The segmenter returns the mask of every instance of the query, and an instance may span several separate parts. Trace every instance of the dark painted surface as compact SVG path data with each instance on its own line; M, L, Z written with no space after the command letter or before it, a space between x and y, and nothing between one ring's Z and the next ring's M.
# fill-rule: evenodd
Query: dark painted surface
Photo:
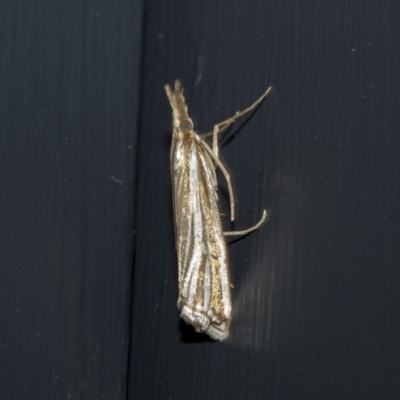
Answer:
M124 399L126 395L126 381L132 265L134 162L141 33L139 3L126 1L12 1L1 2L0 23L0 188L0 398L5 400L38 399Z
M140 146L137 195L137 221L130 386L130 399L371 399L400 397L399 385L395 379L399 374L398 338L400 334L397 308L400 257L399 158L400 94L399 90L400 6L398 2L353 1L349 2L245 1L189 2L183 1L148 2L144 52ZM270 209L271 219L261 230L229 246L232 273L234 314L230 339L222 344L206 341L181 327L176 307L177 293L177 276L174 246L169 168L170 109L161 86L179 77L183 82L190 112L198 129L203 132L257 98L269 84L276 90L246 125L220 150L233 175L238 202L238 217L234 228L243 228L256 221L263 207ZM226 199L221 189L222 212L227 213Z
M400 3L393 1L316 2L278 1L147 1L142 27L142 7L139 1L9 1L2 2L0 17L0 190L0 399L13 399L341 399L399 399L399 320L400 210L399 206L400 98ZM180 323L177 310L177 271L173 228L169 162L171 111L161 87L179 77L183 82L190 112L200 133L255 100L271 84L275 91L250 119L238 124L222 140L221 157L232 173L237 200L237 220L232 227L240 230L257 221L263 208L270 209L270 221L259 231L230 245L234 313L230 339L223 343L213 343ZM221 178L221 212L228 214L226 188Z

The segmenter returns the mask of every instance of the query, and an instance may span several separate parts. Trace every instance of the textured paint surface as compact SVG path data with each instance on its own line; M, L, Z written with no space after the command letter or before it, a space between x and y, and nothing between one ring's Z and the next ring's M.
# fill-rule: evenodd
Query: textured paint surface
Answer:
M138 113L141 16L139 2L120 0L112 1L48 0L18 1L1 1L0 24L0 317L0 398L6 400L104 399L121 400L126 398L127 368L128 359L133 242L134 160Z

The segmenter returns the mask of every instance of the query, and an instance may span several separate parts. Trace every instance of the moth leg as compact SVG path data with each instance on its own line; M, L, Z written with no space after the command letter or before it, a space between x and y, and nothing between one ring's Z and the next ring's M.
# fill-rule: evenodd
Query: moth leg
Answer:
M202 140L202 143L209 154L215 163L221 170L227 182L229 194L230 202L231 217L231 221L234 221L234 198L230 175L220 160L218 156L219 151L218 142L218 135L225 130L234 123L237 119L256 108L267 96L272 90L272 87L270 86L259 99L258 99L250 106L244 110L236 112L234 116L223 121L215 125L212 132L207 133L202 135L199 135L201 139L203 139L213 134L212 150L208 145L205 140ZM264 222L262 218L259 223L259 224L249 230L243 231L245 233L238 233L238 235L242 234L246 234L257 228Z
M261 97L256 100L253 104L244 110L236 112L235 115L215 125L214 126L213 131L202 135L200 135L203 139L212 135L213 136L212 143L212 148L215 155L218 159L219 148L218 147L218 135L224 131L228 128L239 118L249 112L255 109L267 96L271 92L272 88L271 85L262 95Z
M264 210L261 218L258 223L251 227L245 230L239 231L224 232L224 235L227 236L237 236L246 235L258 229L265 221L267 217L267 213L266 210Z
M234 198L231 180L229 173L218 157L215 155L213 151L203 139L201 142L204 148L218 167L220 168L227 182L228 189L230 202L231 217L231 221L234 221Z

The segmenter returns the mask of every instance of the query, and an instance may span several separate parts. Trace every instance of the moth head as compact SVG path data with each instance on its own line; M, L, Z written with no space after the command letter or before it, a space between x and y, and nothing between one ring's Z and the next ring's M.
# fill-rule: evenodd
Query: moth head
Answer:
M179 80L176 80L173 90L169 85L165 85L164 88L170 104L173 111L173 124L175 129L180 133L188 133L193 131L193 123L188 114L187 108L183 94L183 89L181 88L181 84Z

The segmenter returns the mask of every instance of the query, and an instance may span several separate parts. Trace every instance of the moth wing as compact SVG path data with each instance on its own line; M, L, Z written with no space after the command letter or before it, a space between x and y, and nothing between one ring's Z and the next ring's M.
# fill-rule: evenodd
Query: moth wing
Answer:
M171 159L174 201L176 241L179 269L179 295L178 306L181 311L182 318L188 323L194 326L197 331L204 331L214 338L220 340L224 339L228 334L231 312L231 306L227 251L218 208L214 166L199 137L173 141Z

